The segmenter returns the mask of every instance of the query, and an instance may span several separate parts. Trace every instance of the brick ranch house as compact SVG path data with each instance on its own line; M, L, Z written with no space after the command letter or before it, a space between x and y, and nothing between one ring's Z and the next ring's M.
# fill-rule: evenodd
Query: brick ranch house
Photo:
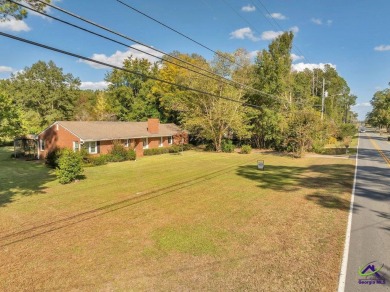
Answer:
M69 148L75 151L79 151L82 146L86 148L89 153L95 155L108 153L112 147L114 141L121 141L125 147L136 151L137 158L143 156L144 149L163 147L169 147L173 145L188 144L188 132L181 130L176 124L160 124L159 119L148 119L148 122L123 122L101 121L59 121L55 122L39 134L37 135L38 141L38 151L37 155L39 159L44 159L50 151L56 148Z

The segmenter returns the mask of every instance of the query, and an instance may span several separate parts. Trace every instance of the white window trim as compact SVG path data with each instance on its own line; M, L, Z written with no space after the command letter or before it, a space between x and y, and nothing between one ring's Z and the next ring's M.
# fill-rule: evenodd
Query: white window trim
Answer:
M163 147L164 143L163 142L163 137L160 137L160 140L159 147Z
M128 148L129 146L129 139L125 139L124 146L124 147Z
M73 151L76 152L76 147L75 146L77 142L78 144L78 151L80 151L81 144L79 143L81 142L75 141L73 141Z
M143 138L142 142L143 140L143 149L148 149L149 147L149 143L148 138ZM144 145L144 141L146 140L146 145Z
M171 145L173 144L173 136L169 136L168 139L168 144Z
M44 148L45 144L45 140L44 139L40 139L40 146L39 144L40 148L39 146L40 150L41 151L45 151L45 146Z
M89 154L95 154L99 153L97 151L97 141L90 141L92 142L88 142L88 150ZM94 143L95 143L95 150L93 153L91 150L91 144Z

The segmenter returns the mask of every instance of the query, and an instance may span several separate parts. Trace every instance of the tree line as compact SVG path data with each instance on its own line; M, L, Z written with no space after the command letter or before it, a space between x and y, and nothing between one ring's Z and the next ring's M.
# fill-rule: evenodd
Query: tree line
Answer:
M319 149L325 145L331 137L341 139L350 134L357 116L350 110L357 97L351 94L347 83L332 66L326 65L324 69L305 70L300 72L292 70L291 51L294 37L292 32L286 32L274 40L267 49L259 52L254 63L245 49L239 49L232 53L218 52L210 62L199 55L174 52L159 62L153 63L145 59L127 58L122 66L129 71L114 69L107 73L105 79L109 84L108 89L99 91L80 90L80 79L56 66L54 62L38 62L20 72L13 74L9 79L0 81L0 139L7 140L18 134L37 133L56 120L100 120L143 121L151 117L158 118L163 122L176 123L189 131L195 143L208 143L215 151L221 151L222 142L227 139L240 144L250 144L259 148L270 148L295 152L299 155L306 151ZM146 76L168 81L172 84L162 83ZM326 92L327 96L322 107L322 99ZM133 74L128 71L141 73L141 75ZM199 91L192 91L187 88L194 88ZM202 74L195 73L201 70Z

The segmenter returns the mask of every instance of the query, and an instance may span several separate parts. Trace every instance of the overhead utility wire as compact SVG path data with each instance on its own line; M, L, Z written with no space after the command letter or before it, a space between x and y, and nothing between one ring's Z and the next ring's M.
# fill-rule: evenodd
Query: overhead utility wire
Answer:
M268 13L269 17L262 12L261 13L268 21L271 25L282 31L284 31L284 30L281 26L271 14L271 13L267 8L262 2L263 1L259 0L258 1L267 13ZM303 56L306 55L295 45L294 47L297 53ZM255 4L253 0L250 0L255 7L261 11L257 5ZM306 57L304 58L310 62L310 60ZM271 21L269 18L273 19L272 20L272 23ZM276 23L276 27L275 25Z
M210 78L216 81L220 81L228 85L233 86L231 80L225 78L219 75L214 73L213 75L214 75L220 78L216 78L197 71L171 61L164 59L161 57L152 54L137 48L130 46L129 45L111 38L100 34L79 26L45 13L24 5L16 2L12 0L6 0L8 1L18 5L31 11L33 11L42 15L58 21L60 22L79 29L89 33L100 37L116 43L122 45L126 47L130 47L135 50L144 53L148 55L172 64L176 66L187 70L203 76L209 78Z
M5 33L0 31L0 35L22 42L26 43L49 50L88 61L91 62L123 71L140 76L145 78L154 80L163 83L178 87L179 88L203 94L237 103L241 104L241 105L258 109L262 109L260 106L247 103L243 102L230 98L203 91L198 89L193 88L183 85L168 81L131 70L127 69L100 61L96 60L80 55L67 51L56 48L49 46L36 42L30 40Z
M215 73L198 66L160 50L148 45L134 39L105 27L94 22L84 18L71 12L49 3L47 3L41 0L36 0L39 2L59 11L78 19L82 21L104 30L111 33L126 39L139 44L145 47L172 58L178 61L186 64L193 67L223 79L247 89L251 90L260 94L266 96L273 98L280 99L280 97L269 94L261 91L239 82L232 80L226 78ZM147 52L138 49L137 50L142 52L148 54ZM15 2L11 0L6 0L13 3Z
M221 54L205 45L201 43L171 27L154 18L139 10L120 0L116 0L116 1L138 13L141 14L146 17L176 33L191 41L208 50L223 58L236 65L240 67L244 67L243 66L233 61Z

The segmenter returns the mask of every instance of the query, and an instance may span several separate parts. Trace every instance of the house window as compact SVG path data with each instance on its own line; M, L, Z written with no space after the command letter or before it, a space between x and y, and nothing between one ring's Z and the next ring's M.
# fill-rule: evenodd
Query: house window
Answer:
M40 150L43 151L45 150L45 140L40 140Z
M160 142L159 147L163 147L163 137L160 137Z
M125 139L124 142L124 147L129 147L129 139Z
M144 138L143 141L143 149L148 149L149 148L148 145L149 147L148 142L148 138Z
M74 152L79 152L80 148L80 146L79 142L75 141L73 143L73 148Z
M97 154L97 142L95 141L91 141L93 142L89 142L88 145L88 152L91 154Z
M168 144L171 145L173 144L173 140L172 136L169 136L168 139Z

